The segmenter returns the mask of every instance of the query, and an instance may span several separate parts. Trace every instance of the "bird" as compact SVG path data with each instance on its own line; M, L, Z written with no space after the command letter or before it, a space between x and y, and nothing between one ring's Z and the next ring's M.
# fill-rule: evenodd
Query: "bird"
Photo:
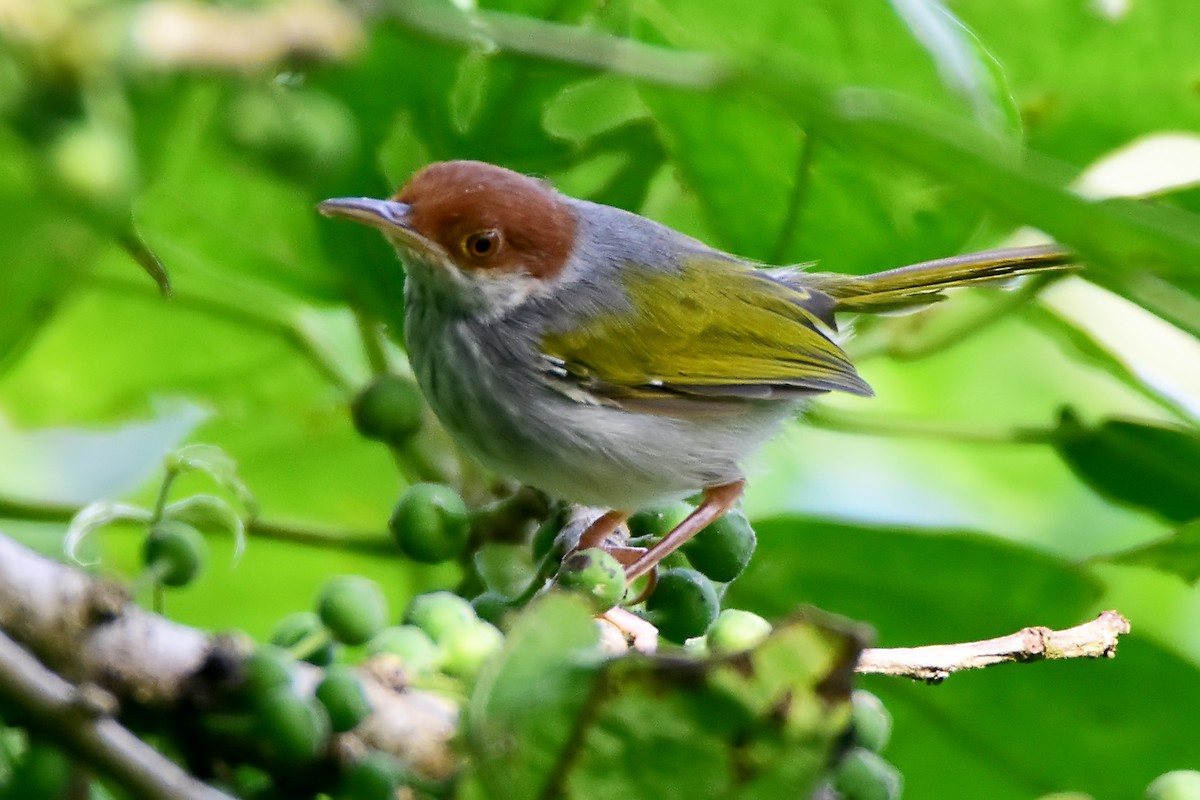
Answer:
M404 342L419 387L438 420L460 446L489 468L569 502L607 509L582 535L577 548L603 546L620 556L628 582L653 571L660 561L737 504L746 486L745 460L816 396L834 391L867 397L873 393L839 343L837 315L897 312L941 300L946 289L1076 268L1075 256L1057 244L1000 249L934 260L864 276L817 272L803 266L770 266L729 254L639 214L559 193L548 181L480 161L454 160L425 165L391 198L335 197L318 203L319 213L375 227L393 246L405 270ZM634 511L696 495L702 497L692 513L650 548L632 551L612 543L611 536Z

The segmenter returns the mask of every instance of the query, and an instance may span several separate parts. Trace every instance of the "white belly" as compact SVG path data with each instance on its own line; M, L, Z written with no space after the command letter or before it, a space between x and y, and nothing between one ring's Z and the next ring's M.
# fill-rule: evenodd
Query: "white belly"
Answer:
M533 367L502 366L504 349L451 324L432 336L427 328L415 336L410 318L409 352L419 383L438 419L463 447L489 468L572 502L630 511L649 505L681 499L702 489L742 478L740 463L772 434L782 420L793 414L796 402L776 401L740 404L733 413L678 416L632 412L610 406L581 403L552 388Z

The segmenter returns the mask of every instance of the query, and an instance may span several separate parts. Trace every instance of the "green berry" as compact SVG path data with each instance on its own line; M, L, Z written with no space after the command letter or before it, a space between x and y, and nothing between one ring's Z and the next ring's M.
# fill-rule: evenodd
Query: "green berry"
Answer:
M207 556L207 545L201 533L194 527L181 521L167 518L159 521L152 528L143 546L143 562L148 567L161 564L165 570L160 579L165 586L178 587L188 584L198 575Z
M269 692L258 705L257 723L265 749L276 760L285 764L300 764L314 759L326 746L330 731L329 720L323 708L313 700L300 697L288 687L280 687Z
M243 687L244 694L255 704L269 693L277 688L290 686L292 681L293 660L287 652L281 648L273 645L265 645L257 648L246 660Z
M422 401L420 393L414 382L396 375L387 374L379 376L356 395L351 404L351 415L356 430L365 438L394 445L402 444L419 430L422 422Z
M471 600L472 607L479 618L495 625L499 625L506 614L513 608L509 599L498 592L492 591L486 591Z
M1200 771L1192 770L1176 770L1159 775L1148 787L1145 794L1145 800L1200 800Z
M363 686L355 670L347 665L333 665L326 670L326 674L315 690L315 696L328 713L332 730L339 733L351 730L359 725L371 712L371 707L365 694Z
M393 758L379 751L370 751L344 776L337 796L338 800L394 800L396 790L402 770L401 765Z
M403 553L414 561L430 564L440 563L458 556L466 545L470 532L470 517L461 496L448 486L432 483L421 483L409 487L400 498L389 521L389 528L395 541Z
M739 509L733 509L706 527L681 548L695 568L715 582L729 582L739 577L748 564L756 547L756 535L747 518Z
M874 752L859 747L851 750L843 759L836 769L834 785L844 800L895 800L901 796L903 787L903 778L897 769Z
M719 609L719 599L711 581L698 571L684 568L663 571L659 576L654 592L646 603L648 620L658 627L660 635L669 640L681 643L692 637L704 635L717 617Z
M424 630L413 625L403 625L384 628L369 641L367 646L369 655L389 654L400 658L408 669L415 673L426 673L436 669L441 656L436 644Z
M633 537L648 536L660 538L670 532L692 513L693 507L686 503L680 502L670 505L643 509L632 515L627 522L630 533Z
M562 588L586 597L597 612L607 611L618 603L625 591L626 581L623 567L611 554L600 548L590 548L570 554L562 563L556 580Z
M443 658L442 665L445 672L451 676L469 679L475 677L486 661L502 647L504 639L503 635L495 626L481 620L476 621L458 628L448 635L442 644L443 650Z
M893 722L891 714L877 696L864 690L857 690L852 693L852 719L856 742L862 747L876 753L881 753L885 748L890 738Z
M318 601L318 611L320 618L335 639L349 645L363 644L385 626L387 614L386 602L378 584L361 576L338 576L331 579L325 584Z
M450 592L440 591L417 596L410 603L405 613L404 621L423 629L435 642L442 643L453 632L478 620L473 608L468 601Z
M772 629L771 624L761 617L751 612L735 609L724 609L719 615L706 636L708 646L713 653L732 653L750 650L766 639Z
M290 614L278 622L270 638L270 643L285 649L293 649L302 642L312 643L304 653L292 653L299 659L319 666L323 666L332 662L334 655L334 646L323 623L316 613L307 610Z

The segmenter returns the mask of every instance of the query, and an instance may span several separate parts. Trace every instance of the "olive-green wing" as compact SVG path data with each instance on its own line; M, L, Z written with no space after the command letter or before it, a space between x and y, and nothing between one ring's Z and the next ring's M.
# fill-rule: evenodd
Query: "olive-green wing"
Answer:
M583 322L566 331L551 331L541 342L548 376L568 390L578 390L625 406L647 400L693 399L782 398L838 390L866 396L872 393L841 349L821 331L832 326L833 300L821 292L786 286L749 265L714 259L698 259L683 268L683 273L665 273L631 267L626 270L625 288L632 308Z

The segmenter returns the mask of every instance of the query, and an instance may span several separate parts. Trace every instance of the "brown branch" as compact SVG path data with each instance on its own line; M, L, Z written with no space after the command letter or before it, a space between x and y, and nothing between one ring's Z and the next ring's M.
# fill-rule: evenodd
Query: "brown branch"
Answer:
M1076 658L1111 658L1115 656L1118 637L1130 631L1130 623L1120 613L1110 610L1081 625L1058 631L1043 627L1029 627L1009 635L987 640L963 643L905 648L870 648L862 652L855 672L862 674L882 674L935 682L939 682L955 672L986 667L1001 663Z
M35 720L38 730L93 767L114 779L135 797L147 800L231 800L230 796L198 781L177 765L160 754L108 715L101 704L87 702L83 687L77 688L43 666L38 660L10 638L0 633L0 695Z
M241 637L213 636L153 614L130 602L123 588L46 558L0 534L0 629L62 678L77 684L92 683L111 693L122 705L129 704L165 715L189 706L204 687L211 687L213 665L240 665L253 646ZM437 780L448 777L458 765L450 744L457 727L458 704L443 695L408 687L402 670L390 669L385 658L366 664L360 675L374 712L355 730L340 736L335 744L338 753L361 753L364 745L393 755L418 777ZM317 667L298 663L295 684L298 691L311 693L323 674Z

